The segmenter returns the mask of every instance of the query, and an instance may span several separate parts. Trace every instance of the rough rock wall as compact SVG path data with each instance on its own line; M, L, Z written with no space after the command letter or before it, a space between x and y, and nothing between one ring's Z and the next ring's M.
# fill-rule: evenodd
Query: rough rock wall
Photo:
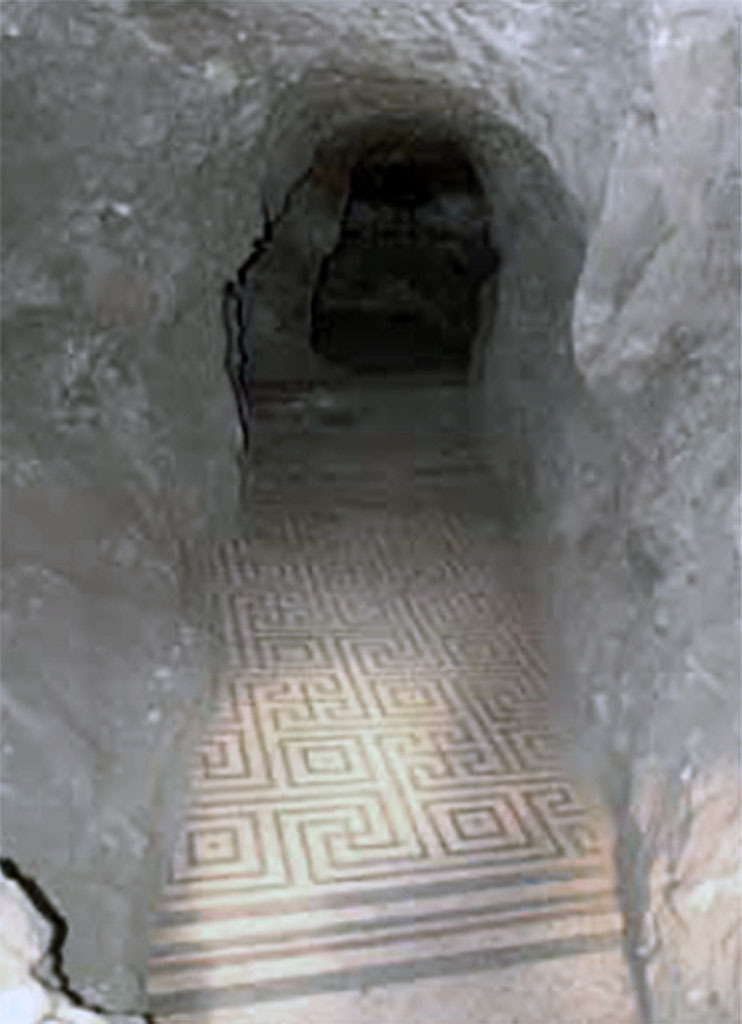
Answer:
M208 77L168 58L153 40L98 5L63 3L3 5L3 427L4 717L2 846L70 917L69 970L79 988L95 982L104 1001L131 1007L143 990L148 903L158 884L158 856L172 826L173 773L185 778L180 759L197 724L193 709L204 701L204 647L184 604L178 564L178 541L228 526L235 500L230 441L232 410L214 345L217 299L209 293L215 265L201 226L222 216L250 218L250 206L230 192L228 209L214 203L218 174L201 193L198 176L213 149L223 98Z
M258 267L253 340L256 378L261 381L298 381L315 382L332 380L344 374L312 350L309 341L312 296L324 256L333 249L339 237L347 186L347 173L321 157L315 159L311 174L286 195L283 214L276 222L274 236L264 259Z
M551 548L533 547L542 567L552 570L548 586L557 713L574 737L573 748L615 812L617 858L627 925L627 956L646 1016L657 1022L737 1021L740 1014L740 937L742 933L742 877L740 860L739 467L739 228L739 10L735 4L656 1L651 16L647 83L638 85L621 129L597 227L592 234L575 304L574 346L585 387L567 430L565 487L559 506L546 511Z
M648 683L673 677L680 650L696 665L723 691L734 665L716 665L731 641L729 418L734 405L729 297L729 210L706 119L692 110L728 109L729 30L693 12L700 4L672 4L666 17L723 58L718 68L647 17L665 11L634 0L436 3L274 2L59 2L3 5L3 226L5 682L3 847L48 891L70 922L67 964L77 988L94 985L110 1006L130 1007L142 996L147 901L156 887L182 778L177 764L198 722L205 656L179 572L178 541L203 540L233 530L236 490L231 399L221 368L220 288L260 230L260 194L275 210L321 146L334 143L347 153L390 129L450 134L471 156L490 201L494 243L502 252L501 299L485 361L482 420L497 476L517 515L535 504L549 529L550 592L559 598L554 656L561 706L581 724L605 713L607 724L579 740L589 766L630 726L619 694L645 691L660 711L640 719L660 726L669 690ZM663 740L658 728L633 753L617 749L626 786L614 800L626 836L643 835L646 801L627 766ZM730 992L725 979L710 981L710 941L699 954L695 1000ZM648 861L626 885L627 911L641 933L637 887L650 881ZM317 238L297 246L315 259L334 231L330 214L316 219ZM579 377L570 349L571 302L587 244L588 261L578 294L575 333ZM641 133L650 132L664 163L659 187ZM681 90L700 78L705 84L691 103ZM668 282L677 290L678 316L667 308ZM697 568L694 589L680 583L689 564ZM653 339L636 361L633 337ZM679 226L670 240L652 248L666 226ZM673 741L687 723L669 717ZM665 930L682 952L696 948ZM619 649L632 651L619 673ZM707 749L724 749L723 733Z

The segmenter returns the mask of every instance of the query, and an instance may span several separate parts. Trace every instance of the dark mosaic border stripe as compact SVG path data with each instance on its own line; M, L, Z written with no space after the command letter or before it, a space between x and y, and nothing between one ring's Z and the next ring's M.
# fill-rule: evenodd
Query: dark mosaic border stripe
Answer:
M443 910L420 914L391 916L383 918L336 922L332 924L256 936L252 939L256 945L273 945L283 942L374 932L443 923L487 917L504 919L503 923L514 925L540 920L562 920L590 913L609 913L615 910L614 894L606 890L594 893L565 894L549 898L451 910ZM218 953L229 944L223 937L209 940L172 942L164 946L152 946L151 958L163 957L172 958L193 953L216 953L220 963L235 962ZM368 945L377 944L381 941L392 943L399 940L392 934L382 939L370 939ZM251 939L249 931L245 935L229 941L236 943L249 943ZM415 937L444 933L427 933L422 929ZM496 928L500 923L492 922Z
M226 988L185 990L151 998L151 1012L160 1016L178 1013L189 1013L231 1008L245 1008L256 1004L290 999L331 992L360 990L376 986L385 986L521 965L579 955L618 950L621 946L621 935L618 931L601 934L487 950L483 949L464 953L417 960L395 961L346 970L327 972L317 975L288 977L259 983Z
M444 896L486 891L492 889L517 889L522 887L564 883L569 884L579 879L605 879L605 872L600 866L580 868L572 867L531 874L507 874L474 878L451 878L422 886L404 885L353 891L345 893L320 893L315 896L304 894L293 899L277 899L258 901L231 907L211 907L207 905L188 910L163 911L156 916L157 927L174 926L208 920L227 920L242 917L247 913L253 916L271 916L306 913L314 909L328 910L405 901L412 898L426 900ZM244 895L245 889L241 887L220 890L214 894L225 898L231 895Z

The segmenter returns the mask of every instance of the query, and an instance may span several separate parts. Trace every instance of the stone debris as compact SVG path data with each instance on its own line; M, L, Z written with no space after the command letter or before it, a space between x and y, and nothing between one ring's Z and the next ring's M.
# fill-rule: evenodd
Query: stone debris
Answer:
M56 979L51 953L54 937L54 925L39 912L19 884L3 875L0 879L0 1020L6 1024L146 1024L141 1017L116 1015L112 1016L102 1015L74 1002Z

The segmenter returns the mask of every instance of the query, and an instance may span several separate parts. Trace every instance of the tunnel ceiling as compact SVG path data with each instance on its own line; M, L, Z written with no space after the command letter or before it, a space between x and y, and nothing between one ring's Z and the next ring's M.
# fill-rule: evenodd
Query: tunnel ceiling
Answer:
M349 171L349 194L343 211L339 243L322 263L312 305L311 344L316 353L361 372L466 371L478 320L478 297L481 284L497 268L497 258L489 240L489 218L483 190L468 159L455 143L440 141L411 144L392 140L376 144L363 153Z

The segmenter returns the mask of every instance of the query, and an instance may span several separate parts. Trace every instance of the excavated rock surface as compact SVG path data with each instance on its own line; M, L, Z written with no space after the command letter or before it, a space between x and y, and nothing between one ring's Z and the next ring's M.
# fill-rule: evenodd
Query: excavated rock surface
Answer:
M552 533L551 619L565 674L558 689L578 731L574 744L591 775L599 775L617 819L617 850L628 930L627 952L649 1017L660 1021L733 1020L739 1018L742 875L740 871L739 522L739 25L737 13L723 4L663 3L655 3L649 41L649 82L637 87L619 133L599 220L591 239L575 305L574 354L584 374L589 407L573 421L575 458Z
M321 260L337 243L349 169L363 148L393 131L422 139L447 135L469 155L488 199L493 246L503 255L497 295L484 294L477 341L481 430L508 521L519 526L543 590L551 635L555 710L574 739L575 760L601 785L615 816L629 960L644 1013L660 1021L735 1020L738 964L738 649L738 403L739 31L737 5L723 0L524 0L370 4L352 0L266 2L113 0L27 4L3 4L4 675L3 834L4 849L44 888L70 921L67 966L77 989L93 988L109 1006L128 1008L143 998L146 916L177 816L185 751L205 710L206 643L200 630L197 593L179 573L179 541L231 536L237 513L234 412L221 365L220 284L242 262L261 227L261 198L275 213L290 188L315 164L287 223L282 266L301 272L272 274L281 291L262 306L264 344L273 318L286 311L274 376L283 376L308 329L311 292ZM306 346L294 372L315 372Z

